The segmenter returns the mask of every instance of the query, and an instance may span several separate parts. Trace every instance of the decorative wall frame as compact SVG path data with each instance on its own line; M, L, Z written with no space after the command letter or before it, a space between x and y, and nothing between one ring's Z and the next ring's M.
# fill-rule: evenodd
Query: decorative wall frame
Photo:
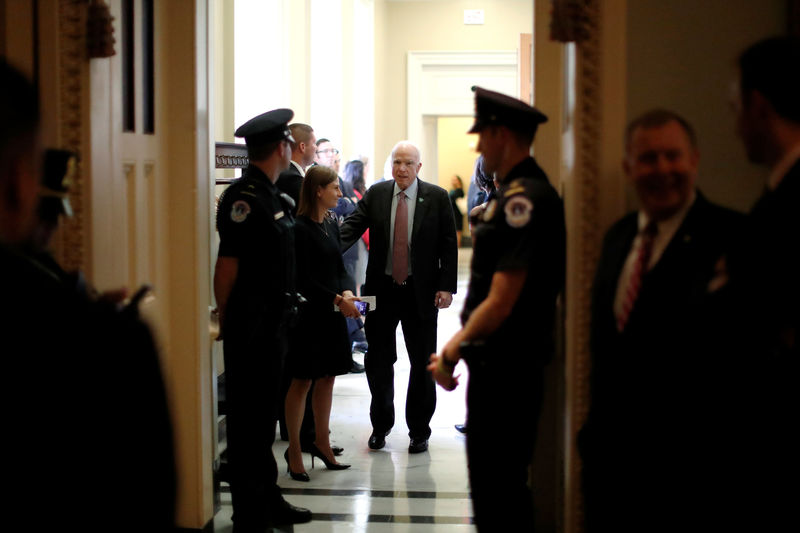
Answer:
M86 127L85 92L88 82L87 74L88 62L86 38L87 12L87 2L83 0L59 0L58 5L58 110L59 146L74 152L78 155L75 175L70 192L70 200L74 213L71 218L66 219L62 227L61 246L61 265L67 270L80 270L87 272L89 268L87 242L89 210L88 205L88 189L85 158L88 154L84 140Z

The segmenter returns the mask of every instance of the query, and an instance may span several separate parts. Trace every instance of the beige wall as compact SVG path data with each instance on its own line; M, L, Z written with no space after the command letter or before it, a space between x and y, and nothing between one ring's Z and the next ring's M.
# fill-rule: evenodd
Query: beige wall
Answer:
M375 15L375 58L376 62L375 135L376 162L382 162L395 143L407 136L406 111L406 53L412 50L512 50L518 47L520 33L531 33L533 21L533 0L484 0L478 5L473 1L454 0L426 1L396 1L376 0ZM485 25L463 25L463 9L483 8L485 15Z
M452 187L451 182L453 175L461 176L465 197L468 190L471 176L477 156L475 149L477 136L466 133L474 121L471 117L439 117L437 127L438 169L432 169L428 168L428 172L422 172L432 182L434 177L438 177L438 185L449 191ZM462 214L466 218L466 197L461 208ZM465 229L468 224L464 224Z
M627 84L628 88L627 113L629 119L649 108L661 106L673 109L686 117L696 127L701 154L699 187L711 199L737 209L748 210L763 186L764 171L754 167L746 161L741 145L735 135L733 117L729 110L727 100L730 84L735 77L735 63L737 55L744 47L760 38L785 31L787 2L783 0L705 0L701 2L694 0L637 0L628 2L627 50L628 58ZM629 207L633 206L629 192Z
M475 150L477 140L477 136L466 133L473 123L472 117L439 117L437 126L438 152L438 169L429 169L422 174L430 178L438 178L438 184L442 187L449 190L451 186L451 179L454 174L459 175L464 182L465 194L468 187L475 161L478 155Z

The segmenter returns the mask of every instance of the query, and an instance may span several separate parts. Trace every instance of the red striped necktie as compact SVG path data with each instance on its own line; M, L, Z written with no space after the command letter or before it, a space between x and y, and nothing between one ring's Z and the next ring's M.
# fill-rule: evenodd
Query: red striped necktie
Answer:
M396 283L403 284L406 280L408 276L408 213L405 194L402 190L398 195L395 219L392 264L392 276Z
M631 275L627 285L620 315L617 319L617 327L618 331L622 332L627 324L630 314L639 295L641 288L643 276L647 270L652 252L653 246L658 230L656 223L651 220L641 232L641 241Z

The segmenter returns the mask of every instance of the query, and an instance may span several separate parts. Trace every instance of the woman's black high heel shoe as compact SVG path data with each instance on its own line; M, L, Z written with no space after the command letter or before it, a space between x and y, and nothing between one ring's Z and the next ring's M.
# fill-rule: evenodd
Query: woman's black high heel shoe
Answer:
M307 472L294 473L289 466L288 447L285 451L284 455L287 465L287 471L292 479L296 481L306 482L310 482L310 478ZM312 468L313 466L313 454L312 456Z
M351 464L345 464L333 462L326 457L324 455L315 444L312 444L310 452L312 459L312 469L314 466L314 458L317 457L321 459L324 463L327 469L332 470L343 470L351 467Z

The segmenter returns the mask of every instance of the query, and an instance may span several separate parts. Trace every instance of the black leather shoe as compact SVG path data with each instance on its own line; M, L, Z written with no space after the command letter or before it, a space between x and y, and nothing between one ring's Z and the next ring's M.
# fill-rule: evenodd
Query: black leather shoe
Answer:
M422 438L411 438L411 439L408 451L412 454L424 452L428 450L428 439Z
M456 424L454 427L459 433L466 434L467 430L467 428L466 424Z
M373 431L373 432L368 441L368 448L375 450L380 449L384 447L386 443L385 438L389 432L383 432Z
M284 500L273 510L272 525L276 526L292 524L305 523L312 520L312 512L308 509L295 506Z
M343 452L343 448L338 446L331 445L331 449L335 457L336 456L341 456Z
M361 373L365 372L365 366L359 363L354 360L352 360L351 366L350 373Z

